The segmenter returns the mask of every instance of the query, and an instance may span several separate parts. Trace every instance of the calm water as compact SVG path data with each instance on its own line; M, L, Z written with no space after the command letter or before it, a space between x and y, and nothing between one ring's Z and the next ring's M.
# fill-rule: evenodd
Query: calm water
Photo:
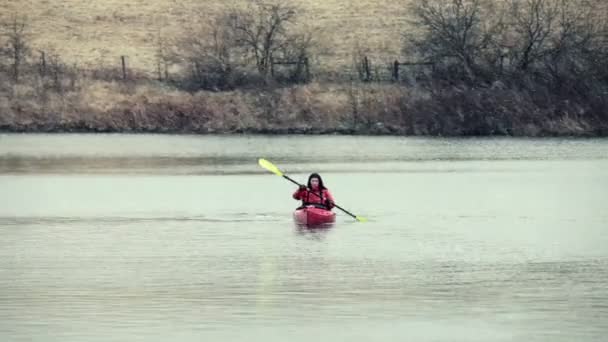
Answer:
M608 140L422 139L405 138L299 137L220 137L125 135L0 135L0 341L473 341L606 341L608 328ZM257 166L257 157L269 158L295 179L304 180L309 172L320 172L340 205L371 220L359 224L340 212L334 228L314 231L296 229L290 216L297 203L289 197L295 186Z

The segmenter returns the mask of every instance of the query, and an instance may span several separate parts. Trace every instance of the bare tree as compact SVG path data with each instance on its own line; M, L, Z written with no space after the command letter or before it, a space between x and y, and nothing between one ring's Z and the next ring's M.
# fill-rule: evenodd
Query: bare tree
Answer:
M596 15L600 9L595 2L584 0L559 0L555 30L550 40L550 48L545 59L545 65L554 78L559 79L563 73L570 71L577 73L583 72L583 69L592 69L594 61L602 49L601 43L603 34L605 34L602 22L605 21L605 17L600 17ZM590 61L592 65L588 65Z
M63 88L63 79L65 72L66 74L67 67L58 54L53 53L48 56L49 66L49 75L51 76L53 83L53 87L57 92L62 93L64 89Z
M602 36L605 36L606 13L602 14L602 2L595 0L510 0L505 11L507 13L503 37L495 36L494 40L505 50L513 71L520 75L533 72L561 83L564 77L579 77L585 74L591 77L598 65L597 61L601 59L602 43Z
M513 34L511 45L511 57L520 71L525 71L534 63L541 60L548 54L549 50L548 46L550 37L556 23L558 12L555 0L511 0L509 13L511 20L510 24Z
M297 8L279 3L268 3L256 0L246 8L228 8L209 20L208 12L195 13L194 23L177 43L177 53L190 71L194 87L224 89L231 88L244 82L268 82L274 71L274 64L291 65L290 81L298 82L309 79L309 58L313 34L302 30L296 31L294 26L297 15ZM253 64L257 73L251 74L248 69Z
M356 41L353 50L352 55L352 59L353 71L356 71L356 75L360 81L367 82L371 81L371 62L367 56L370 52L369 49L365 49L361 47L359 41Z
M308 32L306 33L298 34L294 34L289 37L284 45L278 51L282 59L290 64L295 65L295 67L291 73L291 80L295 82L305 81L306 83L310 78L310 64L309 59L310 55L310 51L313 45L313 34Z
M187 62L192 72L194 79L200 87L207 88L212 88L216 87L221 89L230 87L230 78L238 61L239 52L230 25L230 18L225 15L220 15L210 21L205 20L204 14L200 13L198 16L197 22L194 26L189 28L188 32L179 40L177 48L182 60Z
M169 76L168 74L168 70L170 62L170 48L168 45L167 40L162 34L161 28L157 29L156 39L155 56L157 72L157 77L158 81L167 80Z
M1 35L5 37L6 42L3 50L9 58L10 62L11 77L14 83L19 83L20 79L22 66L25 62L27 56L30 50L28 43L29 33L28 31L27 18L14 15L9 22L2 25L2 30Z
M508 50L505 46L505 43L511 41L511 35L508 28L508 14L506 10L507 6L503 3L488 2L484 2L482 7L484 14L481 21L483 36L481 44L482 51L480 57L480 62L485 67L485 71L489 73L488 75L490 79L495 80L503 76L505 69L505 62L508 61Z
M410 9L413 15L413 25L422 31L405 34L406 41L413 46L415 50L425 58L437 61L456 59L465 76L473 79L476 56L484 43L484 38L481 24L481 0L421 0L412 2Z
M297 16L296 8L291 6L280 3L267 3L260 1L256 1L246 10L233 10L229 13L230 27L234 34L235 42L247 50L254 58L258 72L265 78L268 76L273 58L276 54L289 48L290 44L294 42L294 38L289 31L289 26L295 23Z

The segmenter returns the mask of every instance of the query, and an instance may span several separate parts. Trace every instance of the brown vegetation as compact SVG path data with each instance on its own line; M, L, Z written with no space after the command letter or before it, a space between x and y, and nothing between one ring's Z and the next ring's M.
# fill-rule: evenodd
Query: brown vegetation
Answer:
M403 35L404 44L395 39L383 48L375 48L363 33L327 46L333 33L323 32L310 25L311 12L319 16L317 3L305 9L296 2L264 2L257 0L245 5L239 2L224 6L192 7L177 4L169 12L182 22L183 31L173 25L156 25L154 36L146 41L153 53L147 68L137 68L142 63L136 54L125 54L123 70L118 54L112 66L102 62L92 66L74 62L62 46L40 45L40 37L53 34L36 29L40 25L33 18L16 15L2 18L0 37L0 130L10 131L213 132L397 134L426 135L604 135L608 133L608 68L604 61L608 56L608 28L605 20L607 8L596 0L510 0L499 2L484 0L421 0L399 8L410 17L407 26L399 13L385 36ZM147 26L154 26L138 16L123 21L145 22ZM394 59L401 60L402 69L395 69ZM331 54L350 57L328 59ZM372 37L377 37L377 30L368 29Z

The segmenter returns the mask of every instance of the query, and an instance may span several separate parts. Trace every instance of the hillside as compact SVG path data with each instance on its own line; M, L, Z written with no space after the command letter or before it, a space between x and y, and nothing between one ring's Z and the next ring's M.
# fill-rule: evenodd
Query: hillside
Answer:
M287 18L280 43L275 40L274 50L298 59L289 70L282 61L274 63L265 40L278 10L271 6L232 11L253 1L187 0L75 1L33 0L26 2L4 0L0 20L4 25L0 70L0 131L31 132L160 132L183 133L322 133L423 135L608 136L608 69L604 62L608 57L607 3L596 0L524 0L497 7L500 1L438 0L415 3L419 25L408 25L408 1L288 0L280 3L298 6L296 25ZM401 55L403 34L408 34L411 48L406 59L421 57L431 62L390 71L387 65ZM28 33L20 36L32 49L20 49L14 38L20 24L9 19L11 15L27 16ZM219 31L196 29L195 25L204 26L221 13L234 13ZM158 58L158 41L175 48ZM312 33L312 45L298 34L303 32ZM121 70L120 56L127 56L127 70ZM361 56L371 57L371 68ZM312 74L307 65L312 56Z
M5 17L13 13L27 16L33 36L33 43L37 49L54 50L66 61L90 67L115 65L121 55L129 56L130 67L150 71L154 70L154 55L159 29L164 37L173 38L188 30L189 24L196 18L195 13L204 13L203 17L209 18L226 6L239 6L248 1L194 0L177 1L171 0L103 0L87 2L78 0L55 1L51 0L34 0L26 1L4 0L5 4L1 16ZM405 1L375 0L364 1L334 0L319 1L287 0L302 10L300 23L306 28L315 32L319 59L325 67L337 68L351 64L353 52L358 44L367 54L390 61L398 55L401 48L401 34L405 21Z

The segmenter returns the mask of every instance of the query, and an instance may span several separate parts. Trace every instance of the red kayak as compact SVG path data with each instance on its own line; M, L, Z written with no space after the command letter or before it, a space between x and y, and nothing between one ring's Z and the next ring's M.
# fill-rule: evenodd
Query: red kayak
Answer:
M307 226L319 226L328 225L335 222L335 218L336 214L331 211L326 209L313 206L307 206L305 207L301 207L295 210L293 214L294 219L297 224Z

